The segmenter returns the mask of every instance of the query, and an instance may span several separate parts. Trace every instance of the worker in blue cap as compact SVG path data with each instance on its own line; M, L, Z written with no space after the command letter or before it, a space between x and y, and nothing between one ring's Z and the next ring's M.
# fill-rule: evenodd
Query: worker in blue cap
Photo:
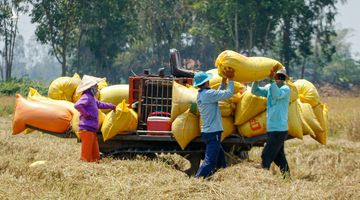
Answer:
M197 100L197 104L200 112L200 116L202 121L201 132L202 139L206 145L205 158L196 175L196 177L203 177L205 178L213 174L217 169L226 167L226 163L225 158L224 151L221 144L221 135L223 131L221 113L218 105L218 101L230 98L234 95L234 83L232 80L234 76L234 71L232 68L228 68L221 73L225 76L222 80L221 85L218 90L210 89L209 85L209 81L213 76L212 74L203 72L201 71L196 73L194 77L194 87L199 87L200 89L198 93ZM226 90L226 84L228 78L228 87Z
M252 86L251 92L258 96L262 96L267 98L266 122L267 130L267 139L266 144L262 152L261 159L262 157L261 167L265 169L269 169L273 161L280 169L285 178L290 176L290 171L288 163L286 159L284 148L284 143L288 135L288 113L290 94L290 88L285 84L285 80L287 80L288 76L285 69L278 70L275 66L271 71L269 76L269 80L270 84L260 88L258 82L254 82Z

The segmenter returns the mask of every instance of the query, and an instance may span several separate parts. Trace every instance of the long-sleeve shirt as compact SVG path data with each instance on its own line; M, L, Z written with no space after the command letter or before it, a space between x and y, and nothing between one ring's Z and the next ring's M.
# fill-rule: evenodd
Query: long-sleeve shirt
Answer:
M228 86L227 90L225 84L221 84L218 90L214 90L209 88L205 88L200 90L197 97L197 104L199 109L202 122L201 132L205 133L223 131L221 113L218 105L218 101L230 98L234 95L234 82L229 79Z
M86 90L81 97L75 104L74 107L78 110L80 114L79 125L79 129L81 130L85 130L93 132L97 132L99 127L98 120L98 109L115 109L116 106L110 103L107 103L96 100L93 96L89 90Z
M258 96L262 96L267 98L266 124L268 132L277 131L288 131L288 112L290 93L290 88L284 84L279 87L277 85L274 81L264 87L259 87L258 82L253 82L251 92Z

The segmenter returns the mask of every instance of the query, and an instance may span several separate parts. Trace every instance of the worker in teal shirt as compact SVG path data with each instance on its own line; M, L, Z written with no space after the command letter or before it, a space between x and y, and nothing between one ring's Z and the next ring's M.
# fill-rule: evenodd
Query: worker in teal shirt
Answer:
M194 79L194 86L200 88L197 98L197 104L200 112L200 116L202 121L201 134L202 138L206 145L205 156L204 160L197 173L195 177L207 177L213 174L217 169L226 167L226 163L225 158L224 151L221 144L221 135L223 131L221 113L218 105L218 101L230 98L234 95L234 83L231 79L234 77L234 69L229 68L222 73L227 77L222 79L222 83L218 90L214 90L209 88L209 81L212 77L212 74L203 72L199 72L195 74ZM228 82L228 89L226 89L226 84L227 78L230 79Z
M262 168L269 169L272 162L274 162L280 169L283 175L290 175L290 172L287 160L286 160L284 148L284 141L286 140L288 133L288 111L290 95L290 89L284 82L288 77L285 69L282 69L276 72L275 67L270 73L269 77L270 79L270 83L264 87L259 87L258 82L254 82L252 86L251 92L258 96L262 96L267 98L266 124L267 130L267 141L262 153Z

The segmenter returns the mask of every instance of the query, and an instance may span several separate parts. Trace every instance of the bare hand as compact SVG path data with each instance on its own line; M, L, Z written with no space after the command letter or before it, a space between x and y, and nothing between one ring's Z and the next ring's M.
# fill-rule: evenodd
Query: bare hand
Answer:
M278 70L278 66L274 66L270 71L269 78L272 79L273 79L275 75Z
M222 71L222 75L223 73L226 79L227 78L231 80L234 78L234 74L235 70L234 69L229 67L230 68L226 68Z

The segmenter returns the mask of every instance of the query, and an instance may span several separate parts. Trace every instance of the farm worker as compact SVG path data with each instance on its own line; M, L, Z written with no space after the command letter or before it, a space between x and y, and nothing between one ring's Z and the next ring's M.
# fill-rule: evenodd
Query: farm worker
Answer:
M98 120L98 109L114 109L117 107L110 103L101 102L95 99L97 93L98 83L104 79L94 77L92 76L84 75L81 82L76 91L76 93L83 93L79 100L74 104L75 108L80 112L79 121L79 130L80 138L82 142L81 153L81 160L89 162L95 162L101 159L100 158L99 147L97 137L97 132L99 127Z
M265 169L269 169L271 164L273 161L279 167L281 171L284 176L290 175L290 172L287 160L286 159L284 149L284 142L288 135L288 111L290 94L290 90L288 86L283 83L288 77L285 69L278 70L274 67L271 71L269 76L270 80L270 84L269 84L264 87L259 87L258 82L253 82L251 92L258 96L262 96L267 98L266 122L267 130L267 139L266 144L263 150L261 155L262 159L261 167Z
M194 77L194 87L199 87L200 89L198 93L197 100L197 104L199 109L202 122L201 132L202 138L206 145L205 158L196 175L196 177L207 177L213 174L217 169L226 167L226 163L225 158L224 151L221 144L221 134L223 130L221 114L218 104L218 101L230 98L234 95L234 83L232 79L234 76L234 70L230 68L222 72L228 78L223 78L221 85L218 90L210 89L209 85L209 81L213 75L202 71L196 73ZM228 87L226 90L226 83L227 79L231 79L228 82Z

